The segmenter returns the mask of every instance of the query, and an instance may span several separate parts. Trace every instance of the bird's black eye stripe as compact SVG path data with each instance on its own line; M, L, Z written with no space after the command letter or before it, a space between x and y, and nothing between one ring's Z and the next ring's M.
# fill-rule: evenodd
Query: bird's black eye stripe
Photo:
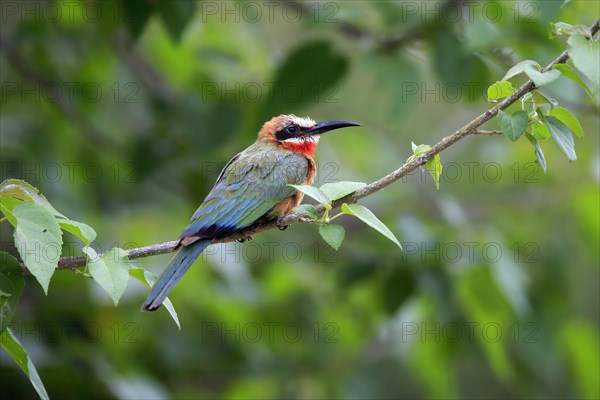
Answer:
M276 134L276 138L281 141L299 136L301 132L301 128L296 125L290 125L286 127L277 131Z

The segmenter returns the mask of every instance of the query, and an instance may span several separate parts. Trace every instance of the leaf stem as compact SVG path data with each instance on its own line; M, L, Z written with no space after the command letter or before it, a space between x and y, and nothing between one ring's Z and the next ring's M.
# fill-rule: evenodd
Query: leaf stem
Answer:
M345 214L344 212L341 212L329 218L329 222L330 222L341 216Z

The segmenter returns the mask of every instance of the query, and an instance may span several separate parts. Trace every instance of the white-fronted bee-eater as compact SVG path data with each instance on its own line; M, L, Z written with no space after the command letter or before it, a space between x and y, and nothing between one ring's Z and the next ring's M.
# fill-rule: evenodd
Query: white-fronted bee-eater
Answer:
M287 214L302 201L303 193L288 185L312 185L316 171L314 153L321 134L340 128L360 125L351 122L334 120L317 123L309 118L300 118L293 115L279 115L264 124L255 142L228 162L218 177L214 186L193 215L189 224L180 236L178 250L154 285L143 306L144 310L153 311L158 309L170 291L199 256L214 239L222 238L242 230L263 219L277 219Z

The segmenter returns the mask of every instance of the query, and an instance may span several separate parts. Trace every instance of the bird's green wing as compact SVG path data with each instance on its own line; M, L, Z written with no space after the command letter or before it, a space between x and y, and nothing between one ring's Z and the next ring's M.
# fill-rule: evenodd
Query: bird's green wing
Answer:
M308 160L301 155L288 151L283 151L275 148L271 145L257 143L232 159L226 166L219 177L215 185L193 216L190 223L181 235L182 238L192 236L215 238L226 235L249 226L273 208L278 203L294 194L296 190L287 184L301 184L305 179L308 173Z

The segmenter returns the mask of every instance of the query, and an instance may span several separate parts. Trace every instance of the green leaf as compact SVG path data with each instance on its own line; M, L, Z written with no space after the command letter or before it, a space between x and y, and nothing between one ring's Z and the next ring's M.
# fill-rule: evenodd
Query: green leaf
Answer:
M302 192L317 201L328 209L331 209L331 201L320 189L313 186L307 185L293 185L289 185L290 186Z
M292 210L294 211L306 216L307 216L313 219L318 219L318 216L317 209L314 205L310 204L302 204L297 206Z
M418 145L418 146L413 142L411 142L411 147L413 152L413 156L417 157L419 156L431 148L431 146L424 144Z
M552 29L553 29L550 35L551 40L558 35L582 35L588 38L591 38L591 31L589 27L585 25L572 25L567 23L561 22L553 23L551 22Z
M12 211L17 204L21 203L21 200L9 197L0 197L0 212L4 215L11 225L16 226L16 219L13 214Z
M524 60L511 67L500 81L505 81L513 77L525 72L526 67L533 67L539 70L541 66L536 62L532 60Z
M436 187L439 191L439 180L441 176L443 167L440 161L440 157L437 153L432 160L431 158L426 164L426 168L428 169L432 176L436 185Z
M407 354L406 362L410 364L411 372L419 381L423 391L423 398L434 399L441 399L460 398L457 380L454 371L455 355L446 339L439 340L435 338L432 340L426 336L418 337L411 337L407 335L402 338L410 342L410 350ZM411 311L419 314L419 323L411 322L406 325L418 330L414 327L437 326L437 318L434 314L431 297L426 295L410 301L407 305ZM402 334L410 331L406 329Z
M150 17L153 11L153 5L148 1L129 1L125 0L125 1L120 2L124 13L124 19L134 39L136 39L140 36L144 29L146 24Z
M572 134L570 129L556 118L550 116L546 117L541 116L544 120L553 138L565 154L569 160L573 161L577 159L576 154L574 147L574 142Z
M6 209L12 212L12 211L16 205L21 204L22 200L12 197L0 197L0 204L5 205Z
M501 109L498 113L500 126L509 139L514 142L524 133L528 125L528 116L527 112L523 110L519 110L515 112L512 116Z
M328 183L323 185L319 188L325 195L325 196L333 201L340 199L355 192L360 189L366 186L366 184L361 182L341 181L342 182Z
M595 96L593 97L597 98L600 91L600 41L588 41L584 36L578 35L571 35L568 40L568 53L576 68L580 70L590 81L591 85L591 89Z
M355 204L351 204L343 203L341 209L345 214L353 215L358 218L374 229L382 234L392 241L402 249L401 245L393 233L367 208L361 205Z
M526 136L533 146L534 146L536 158L536 162L542 170L546 173L546 163L544 154L538 142L534 136L530 134L526 134Z
M540 140L544 140L550 137L551 136L550 132L547 127L543 122L539 121L537 122L536 122L531 125L532 135L535 139Z
M77 221L69 220L58 219L59 226L64 230L73 234L81 240L87 245L94 241L96 237L96 233L91 227L86 224Z
M151 272L139 267L129 268L129 273L132 277L148 287L151 288L157 279L157 276ZM165 308L169 313L177 325L180 331L181 330L181 326L176 312L172 303L168 297L164 300L163 304Z
M455 292L458 305L470 320L479 322L483 326L494 326L498 328L492 329L484 335L479 335L474 342L482 348L491 366L499 377L508 382L515 377L515 370L505 344L509 340L507 336L500 333L499 327L506 326L515 318L512 308L506 296L498 285L497 280L492 273L491 268L483 268L479 265L472 268L461 271L462 273L456 275Z
M600 376L600 359L598 355L600 352L600 346L598 336L598 329L593 323L580 319L569 319L560 324L562 327L558 333L558 337L559 349L565 358L567 368L572 372L573 385L576 390L579 398L583 398L596 399L600 398L600 388L598 384L598 376Z
M322 237L326 243L330 245L333 249L337 251L341 245L345 236L345 231L343 227L338 225L332 224L321 224L319 227L319 232Z
M433 158L427 161L425 165L428 170L431 174L434 180L437 189L439 189L439 181L442 171L442 166L439 154L436 154ZM411 146L413 151L413 156L409 157L409 161L421 155L427 151L430 150L431 146L425 144L417 145L413 142L411 142Z
M525 60L518 63L509 70L501 80L501 81L505 81L519 74L524 73L534 82L537 87L540 87L549 83L559 78L561 74L559 70L552 70L542 73L540 70L540 65L536 62L532 60Z
M553 98L548 96L541 91L540 90L536 90L535 93L547 101L550 106L550 108L553 108L559 105L557 100ZM543 103L542 105L539 106L543 106Z
M268 93L263 97L269 101L263 101L261 113L256 117L262 121L268 119L275 115L289 112L291 91L282 90L281 88L294 88L294 93L305 94L309 93L312 95L303 95L294 97L294 107L298 108L305 104L312 102L337 102L335 95L337 91L336 84L347 73L349 63L344 53L338 52L328 40L319 39L314 41L304 42L299 46L286 53L287 57L280 65Z
M89 271L94 279L111 297L116 307L119 300L126 288L129 277L129 261L125 250L118 248L113 248L101 257L97 253L92 247L86 246L82 250L89 257L88 264Z
M561 71L552 69L546 72L542 72L534 66L530 65L525 67L524 71L527 75L534 83L538 88L552 82L560 77Z
M561 70L562 75L570 79L579 85L587 92L590 97L595 98L592 92L587 85L579 75L570 65L562 63L553 65L553 69Z
M12 214L12 209L22 201L33 202L46 208L56 217L61 228L73 234L79 238L86 244L90 243L96 238L96 233L92 228L85 224L80 222L71 220L56 210L43 195L39 194L38 190L27 182L15 179L10 179L3 181L0 185L0 210L14 226L17 223Z
M6 329L14 316L18 302L22 294L24 286L23 270L16 259L6 252L0 252L0 292L2 293L0 296L0 333Z
M549 111L547 115L553 117L557 119L570 128L578 137L584 137L584 132L578 119L568 110L562 107L555 107Z
M0 345L15 362L27 376L41 399L45 400L49 399L48 395L37 371L32 361L29 357L26 351L14 335L10 329L6 329L0 336Z
M47 295L49 282L58 264L58 260L62 249L62 234L59 226L55 218L47 208L37 203L23 202L13 208L13 214L16 220L16 226L14 232L15 245L25 265L31 273L38 281Z
M16 179L7 179L0 184L0 197L11 197L38 204L48 209L53 215L67 219L63 214L59 213L37 189L28 183L24 181Z
M487 98L488 102L493 102L493 101L507 97L516 92L516 89L513 87L511 82L507 81L497 81L490 86L487 91Z
M159 1L152 4L155 6L157 12L161 17L163 23L167 29L167 30L173 39L179 41L185 28L192 17L193 17L196 4L196 1L184 0L170 0L168 1Z

